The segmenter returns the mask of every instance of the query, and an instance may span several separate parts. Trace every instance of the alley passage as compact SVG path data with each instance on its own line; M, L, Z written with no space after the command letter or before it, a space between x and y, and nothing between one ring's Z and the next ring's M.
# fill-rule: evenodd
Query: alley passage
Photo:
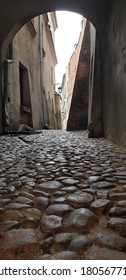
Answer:
M116 145L104 139L88 139L87 132L75 132L53 131L44 130L41 134L9 136L0 136L0 220L1 224L0 229L0 259L74 259L126 259L126 150L122 149Z

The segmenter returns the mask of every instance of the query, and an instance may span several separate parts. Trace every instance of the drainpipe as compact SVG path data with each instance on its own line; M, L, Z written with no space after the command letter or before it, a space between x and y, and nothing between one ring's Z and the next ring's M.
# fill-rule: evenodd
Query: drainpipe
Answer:
M43 94L43 32L42 19L42 15L40 15L39 17L38 15L39 29L39 50L40 66L40 87L41 95L42 109L43 125L44 127L45 123L44 109Z

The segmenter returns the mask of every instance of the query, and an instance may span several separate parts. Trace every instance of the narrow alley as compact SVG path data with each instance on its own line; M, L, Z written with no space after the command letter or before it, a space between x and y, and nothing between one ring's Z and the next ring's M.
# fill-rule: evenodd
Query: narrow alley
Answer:
M0 220L1 224L0 231L0 259L14 259L18 260L22 259L43 260L69 259L74 260L78 259L95 260L103 259L110 260L126 260L126 221L125 217L126 213L126 150L103 138L97 139L88 139L87 131L76 132L72 132L48 130L44 130L40 133L27 135L29 134L8 135L0 137Z

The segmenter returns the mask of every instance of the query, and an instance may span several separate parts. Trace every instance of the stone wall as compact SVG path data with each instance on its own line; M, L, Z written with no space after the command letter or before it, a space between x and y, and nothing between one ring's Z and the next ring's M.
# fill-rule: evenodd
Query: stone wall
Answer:
M89 98L88 117L88 125L89 137L99 137L103 136L103 120L102 111L103 113L102 106L103 108L102 99L102 74L101 55L101 50L100 39L96 30L92 24L90 24L90 49L91 47L90 54L90 66L89 85Z
M120 1L116 0L114 3L112 12L111 17L108 23L107 32L102 34L102 67L103 73L102 77L103 81L103 114L104 132L104 136L115 141L116 142L122 145L126 145L126 38L125 34L126 26L126 13L125 15L126 7L126 1L122 0Z

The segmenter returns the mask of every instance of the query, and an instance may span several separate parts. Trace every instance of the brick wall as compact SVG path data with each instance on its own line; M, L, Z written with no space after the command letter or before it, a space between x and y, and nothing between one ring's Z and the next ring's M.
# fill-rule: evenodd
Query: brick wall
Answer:
M88 106L89 86L89 78L90 58L90 34L89 23L87 20L87 22L83 38L82 44L77 70L73 93L70 110L67 126L67 130L82 130L87 128L88 122Z

